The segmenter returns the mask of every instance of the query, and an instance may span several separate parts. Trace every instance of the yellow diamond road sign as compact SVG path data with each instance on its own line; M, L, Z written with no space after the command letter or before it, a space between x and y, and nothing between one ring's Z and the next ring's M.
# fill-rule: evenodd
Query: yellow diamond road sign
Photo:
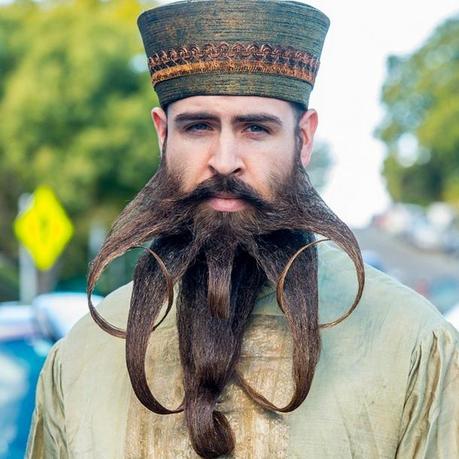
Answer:
M37 268L41 270L47 270L51 268L63 250L73 234L73 226L65 211L50 187L41 186L34 192L30 206L15 219L14 228L17 237L28 250L34 261Z

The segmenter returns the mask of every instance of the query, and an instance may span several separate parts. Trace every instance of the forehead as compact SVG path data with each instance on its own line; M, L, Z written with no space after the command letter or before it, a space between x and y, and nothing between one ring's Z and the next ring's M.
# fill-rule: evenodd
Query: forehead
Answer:
M293 120L294 116L293 110L289 103L279 99L254 96L194 96L179 100L169 105L168 112L168 116L174 116L183 112L208 112L223 119L226 118L230 119L238 115L242 115L250 113L262 112L266 114L270 114L280 118L285 121Z

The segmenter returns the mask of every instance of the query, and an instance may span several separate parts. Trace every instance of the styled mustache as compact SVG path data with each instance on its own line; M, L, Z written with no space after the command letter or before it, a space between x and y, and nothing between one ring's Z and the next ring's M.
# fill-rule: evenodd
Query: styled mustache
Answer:
M202 182L191 192L185 196L180 198L176 203L181 205L188 206L201 203L212 198L219 197L223 194L228 194L231 198L242 199L256 209L263 212L272 211L273 207L252 187L237 177L219 174L217 174Z

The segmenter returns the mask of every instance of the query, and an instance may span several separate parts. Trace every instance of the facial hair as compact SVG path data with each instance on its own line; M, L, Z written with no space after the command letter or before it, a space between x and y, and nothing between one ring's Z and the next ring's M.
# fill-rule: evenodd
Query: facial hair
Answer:
M265 409L287 412L295 409L307 398L320 352L320 339L318 315L317 254L315 245L297 256L304 245L315 244L315 234L320 234L336 242L350 256L356 267L360 290L349 312L357 305L363 290L364 278L363 262L357 242L351 231L326 205L314 189L300 163L298 150L295 163L289 176L273 188L273 199L267 201L243 181L233 176L216 175L202 183L192 193L184 193L180 187L180 180L168 170L163 156L159 170L119 216L99 253L91 265L88 280L88 295L91 314L100 327L112 335L126 339L126 362L133 390L143 405L157 414L184 413L192 446L201 457L217 457L232 452L236 441L227 419L218 409L218 401L226 385L232 380L239 384L248 396ZM294 391L291 401L285 407L277 407L249 385L237 369L244 332L259 292L267 282L277 285L278 297L292 336L292 375ZM184 401L177 409L169 409L160 404L149 389L145 372L145 360L149 338L159 324L158 319L163 304L168 303L166 314L172 306L172 287L175 283L179 286L176 306L180 356L184 379ZM149 241L151 245L137 263L126 331L113 326L104 320L91 305L90 296L103 269L115 258ZM246 209L233 213L215 212L205 202L220 193L229 193L247 203ZM283 289L278 292L281 278Z

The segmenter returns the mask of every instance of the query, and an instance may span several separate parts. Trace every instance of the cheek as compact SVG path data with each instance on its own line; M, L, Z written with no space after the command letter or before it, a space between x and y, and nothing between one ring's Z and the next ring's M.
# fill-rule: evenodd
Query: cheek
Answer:
M276 187L288 177L292 169L294 162L294 156L293 151L290 153L284 149L276 149L275 151L269 152L264 151L264 155L251 158L247 165L247 169L251 178L252 184L260 193L266 197L271 198Z
M176 150L168 147L165 154L166 164L169 171L174 174L177 175L182 185L182 190L186 192L192 191L201 180L203 164L201 156L184 149Z

